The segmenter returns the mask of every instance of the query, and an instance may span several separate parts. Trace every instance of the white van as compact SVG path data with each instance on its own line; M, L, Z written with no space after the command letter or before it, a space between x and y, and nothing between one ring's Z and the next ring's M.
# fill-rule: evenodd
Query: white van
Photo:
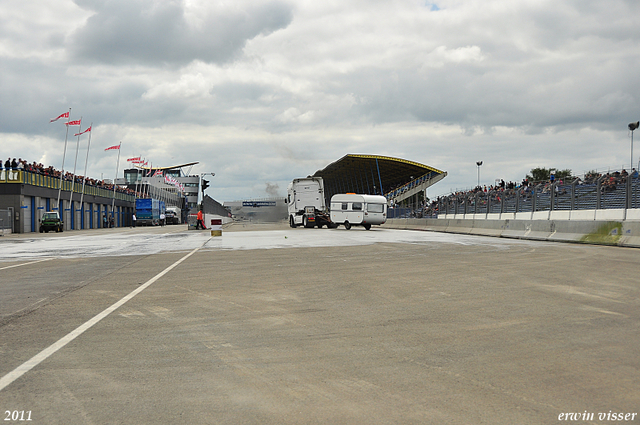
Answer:
M336 194L331 198L330 213L331 220L334 225L338 225L343 224L348 231L353 225L363 225L367 231L373 225L379 225L386 222L387 214L387 200L384 196L376 195L346 194Z

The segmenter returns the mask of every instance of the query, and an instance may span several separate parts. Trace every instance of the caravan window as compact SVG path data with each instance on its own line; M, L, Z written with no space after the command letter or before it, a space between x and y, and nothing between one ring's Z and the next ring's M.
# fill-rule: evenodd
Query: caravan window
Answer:
M342 210L347 210L348 208L348 204L346 203L342 203Z
M352 209L355 211L359 211L362 210L362 203L356 202L355 201L352 205Z
M382 204L367 204L367 211L374 213L383 213L384 211L384 205Z

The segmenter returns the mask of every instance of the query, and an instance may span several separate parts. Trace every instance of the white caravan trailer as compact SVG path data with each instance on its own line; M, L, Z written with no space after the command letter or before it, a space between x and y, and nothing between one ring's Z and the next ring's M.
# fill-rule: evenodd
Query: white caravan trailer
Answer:
M379 225L385 223L387 218L387 200L384 196L376 195L346 194L336 194L331 198L330 213L331 221L336 225L343 224L348 231L353 225L363 225L367 231L373 225Z

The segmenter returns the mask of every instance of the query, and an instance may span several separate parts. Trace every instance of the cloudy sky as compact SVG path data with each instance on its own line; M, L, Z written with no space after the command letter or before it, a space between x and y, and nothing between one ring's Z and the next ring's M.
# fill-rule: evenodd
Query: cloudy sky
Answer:
M636 0L383 0L263 0L3 0L0 4L0 157L20 157L61 168L66 126L48 121L71 108L71 119L83 118L83 129L93 122L88 176L114 178L116 155L103 149L122 141L122 158L141 155L160 167L199 160L192 173L216 172L207 193L222 202L285 193L288 181L311 174L348 153L385 155L417 161L448 172L448 177L429 190L429 197L477 184L477 161L482 160L481 183L492 184L496 178L519 181L535 166L571 169L575 174L630 166L630 122L640 119L638 71L640 67L640 3ZM70 138L65 170L73 166L76 138ZM83 168L87 137L82 137L78 168ZM640 157L640 143L634 151L635 161Z

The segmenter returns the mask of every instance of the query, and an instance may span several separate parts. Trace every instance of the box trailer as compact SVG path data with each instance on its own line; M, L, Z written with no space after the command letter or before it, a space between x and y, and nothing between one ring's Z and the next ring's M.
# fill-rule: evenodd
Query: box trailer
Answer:
M136 199L136 213L137 225L158 225L160 220L160 214L165 214L165 203L156 199Z

